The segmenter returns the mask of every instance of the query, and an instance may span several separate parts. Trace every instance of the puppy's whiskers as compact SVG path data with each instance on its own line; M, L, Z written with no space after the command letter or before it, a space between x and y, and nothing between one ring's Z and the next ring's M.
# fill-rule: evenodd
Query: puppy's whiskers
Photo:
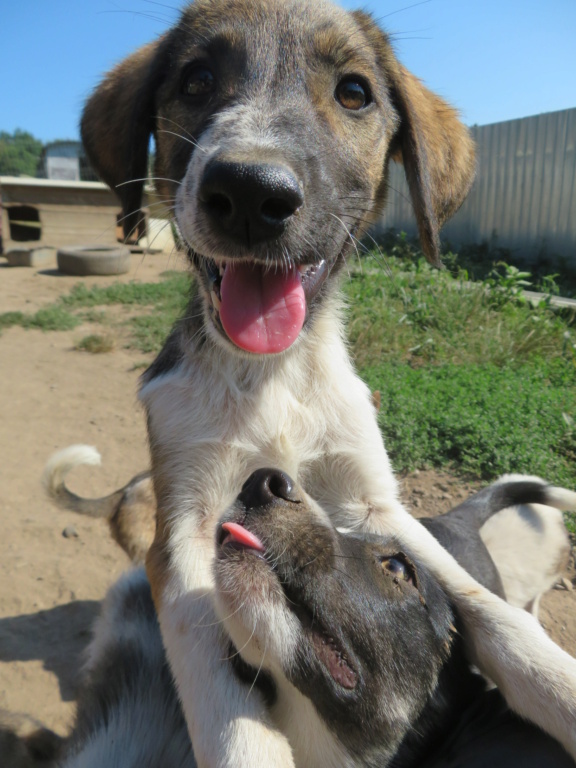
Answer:
M205 153L206 149L201 146L197 141L193 139L173 131L166 129L159 129L158 132L160 134L166 134L171 135L188 143L196 149L201 152Z
M153 176L145 176L147 177L134 178L116 185L116 188L118 188L134 183L156 181L167 181L174 184L181 185L182 182L169 178ZM164 205L164 201L160 201L154 204L159 205Z
M196 626L201 628L205 628L222 625L242 610L245 606L247 601L245 600L232 612L226 616L218 619L213 622L209 623L201 624L196 624ZM226 594L236 594L231 591L227 591Z
M239 648L230 656L225 657L220 660L222 661L230 661L238 655L240 658L241 653L251 642L255 634L256 630L256 625L254 625L251 632L249 637L243 645Z
M266 637L264 648L262 652L260 663L254 677L254 679L250 687L246 696L246 700L248 699L252 692L260 674L261 673L268 646L268 641Z

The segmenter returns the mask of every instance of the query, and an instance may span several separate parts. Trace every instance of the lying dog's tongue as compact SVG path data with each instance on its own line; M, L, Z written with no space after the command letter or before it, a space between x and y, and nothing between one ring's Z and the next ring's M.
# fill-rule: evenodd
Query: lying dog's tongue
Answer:
M266 270L263 266L241 262L227 267L222 278L220 316L222 325L229 339L241 349L258 354L269 354L282 352L292 345L303 327L306 311L306 302L299 271L293 268L289 271Z
M227 534L223 543L231 541L242 545L242 546L262 552L264 551L264 546L259 538L241 525L236 523L228 522L222 524L222 528Z

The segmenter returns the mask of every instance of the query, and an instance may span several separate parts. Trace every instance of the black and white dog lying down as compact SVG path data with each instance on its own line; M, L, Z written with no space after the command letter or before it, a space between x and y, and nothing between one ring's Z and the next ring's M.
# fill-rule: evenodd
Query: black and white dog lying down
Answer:
M412 551L400 550L395 539L335 529L322 511L284 472L262 469L251 475L232 509L218 527L215 564L219 615L230 638L230 654L221 663L232 664L245 685L243 696L263 695L270 713L270 725L288 736L298 768L358 767L429 768L574 768L574 763L561 746L544 733L510 713L499 693L469 668L458 631L458 620L445 593ZM121 580L109 591L89 649L85 681L79 697L76 726L57 764L62 768L192 768L196 765L166 660L145 571L136 569ZM499 589L498 576L486 558L478 534L479 522L506 506L526 501L559 502L549 495L559 492L540 482L498 482L449 514L425 523L486 586ZM206 706L211 707L211 691L206 690Z
M474 578L513 605L524 608L537 617L540 598L558 581L567 568L570 554L570 541L560 510L573 511L576 500L576 493L547 485L542 479L534 476L510 474L501 477L491 485L479 491L448 512L435 518L420 518L420 521Z

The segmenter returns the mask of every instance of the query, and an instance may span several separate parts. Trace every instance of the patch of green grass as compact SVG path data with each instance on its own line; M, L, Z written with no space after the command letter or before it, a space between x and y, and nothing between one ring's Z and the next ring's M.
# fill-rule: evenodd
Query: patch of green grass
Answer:
M560 485L576 488L576 438L563 416L573 418L576 413L575 371L572 364L563 360L541 361L528 366L498 368L494 365L446 365L423 368L387 363L365 369L361 372L370 387L381 392L382 404L379 420L394 467L399 471L421 467L446 467L487 480L509 472L536 474Z
M39 310L33 315L29 319L23 327L38 328L45 331L70 330L76 327L80 324L81 320L61 307L57 305L48 307Z
M88 287L84 284L77 284L69 294L61 299L62 305L74 309L88 308L91 320L95 321L100 313L101 323L107 315L95 311L94 307L117 305L146 308L150 310L131 318L127 323L130 329L131 340L127 343L145 353L149 353L158 351L174 323L184 310L188 299L190 288L190 277L188 273L165 272L161 283L119 283L103 287Z
M26 316L24 313L17 311L9 311L11 312L0 313L0 329L4 328L8 328L17 325L22 325L25 320Z
M499 367L521 365L541 357L574 356L574 349L570 341L575 313L554 311L545 300L536 308L512 296L504 303L501 297L501 291L484 283L471 283L464 279L455 278L447 271L432 270L423 260L406 263L390 257L370 256L362 259L361 265L353 271L345 286L349 309L349 335L358 367L374 365L380 362L408 362L413 365L440 364L473 365L488 362Z
M92 354L102 354L112 351L115 347L115 343L114 338L110 335L90 334L82 339L77 343L75 349L88 352Z
M27 314L20 312L9 312L0 314L0 329L18 325L28 329L33 328L39 329L45 331L51 331L70 330L78 326L82 320L56 304L39 310L33 314Z
M148 353L157 352L161 347L167 336L174 322L180 314L180 312L173 313L169 312L155 312L148 315L143 315L132 318L129 322L131 328L132 342L131 346L133 346L143 353Z
M360 373L373 391L381 391L380 425L395 468L400 471L431 466L489 481L507 472L535 474L560 485L576 488L576 351L574 335L574 312L554 310L546 299L534 308L519 293L526 275L504 264L483 283L471 283L464 272L456 277L448 270L434 271L416 254L404 254L405 244L400 243L393 256L378 254L363 258L344 288L348 301L350 341ZM566 515L568 529L576 534L576 515Z
M126 305L153 306L162 311L169 311L173 308L181 310L185 305L190 285L190 276L186 273L168 272L162 281L155 283L116 283L105 287L95 286L89 287L82 283L75 285L68 295L62 297L59 301L62 305L72 309L111 305L115 304Z
M118 305L146 309L142 314L125 321L131 331L131 339L127 344L147 353L159 350L173 323L182 313L186 305L190 289L190 277L188 273L166 272L162 281L157 283L118 283L107 286L87 286L83 283L79 283L56 303L29 315L21 312L11 312L0 314L0 329L17 325L27 328L39 328L45 330L71 330L84 321L106 325L114 324L114 317L103 308Z

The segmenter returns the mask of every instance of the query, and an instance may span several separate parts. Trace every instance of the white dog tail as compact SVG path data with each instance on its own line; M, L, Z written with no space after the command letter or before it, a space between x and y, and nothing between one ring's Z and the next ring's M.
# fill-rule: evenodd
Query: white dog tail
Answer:
M562 511L571 512L576 511L576 493L562 487L548 486L545 493L546 499L545 504L556 508Z
M84 465L91 465L96 466L101 464L101 456L95 447L80 444L70 446L52 455L45 467L42 478L44 489L52 501L59 507L92 517L110 519L116 511L124 493L124 488L104 497L95 499L88 499L77 496L66 487L65 479L69 472L77 466Z
M556 508L562 511L569 512L576 511L576 492L560 487L551 485L541 478L534 476L514 474L508 474L502 476L495 482L493 487L502 486L509 486L514 494L515 487L519 497L522 493L522 484L526 488L531 488L532 494L535 498L525 501L516 501L515 504L530 503L538 503ZM539 501L536 497L540 492L542 495ZM540 486L540 491L537 490L537 486Z
M555 508L562 511L576 511L576 492L560 487L550 485L540 478L526 475L504 475L491 485L483 489L444 515L445 518L458 519L471 530L478 530L494 515L507 508L530 504L539 504Z

